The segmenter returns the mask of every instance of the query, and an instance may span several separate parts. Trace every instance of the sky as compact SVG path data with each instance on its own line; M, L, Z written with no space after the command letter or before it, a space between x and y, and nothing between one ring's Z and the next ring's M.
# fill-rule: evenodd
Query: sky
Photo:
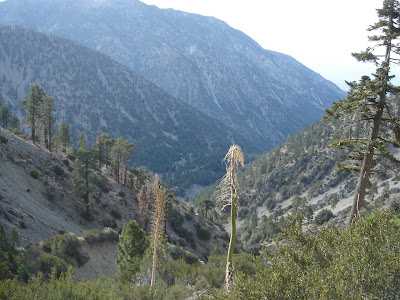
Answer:
M288 0L281 1L277 0L141 0L142 2L164 8L170 8L217 18L224 21L230 26L243 32L255 40L265 49L276 51L292 56L301 63L336 84L342 89L347 90L346 81L359 80L362 75L368 75L376 69L373 64L357 62L351 55L352 52L359 52L365 50L369 46L368 37L372 33L367 31L368 27L377 21L376 9L382 6L382 0Z

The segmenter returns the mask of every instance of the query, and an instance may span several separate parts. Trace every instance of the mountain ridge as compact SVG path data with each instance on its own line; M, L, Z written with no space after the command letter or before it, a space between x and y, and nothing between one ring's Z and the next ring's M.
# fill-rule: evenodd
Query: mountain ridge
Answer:
M27 97L31 84L40 84L47 94L55 98L57 111L56 116L59 123L63 119L71 125L72 136L77 137L80 131L85 131L89 144L94 142L100 124L102 130L113 136L119 135L134 142L136 147L133 161L135 165L144 165L153 171L160 174L168 182L184 189L194 183L206 186L211 178L217 179L222 175L223 169L220 163L226 151L233 142L243 144L251 153L260 151L250 141L216 119L171 96L164 91L125 66L100 53L63 38L47 35L18 27L0 27L0 97L16 111L20 101Z
M265 151L283 141L288 136L321 117L325 108L335 101L344 96L344 92L318 74L305 67L289 56L265 49L243 33L230 27L224 22L217 19L173 10L162 10L154 6L148 6L136 0L126 1L107 1L97 2L86 0L77 1L72 4L43 0L35 2L34 13L39 15L34 18L27 11L34 2L19 0L8 0L0 5L1 24L20 25L69 38L107 54L154 82L174 96L183 100L223 121L237 131L247 136L259 147ZM43 11L51 12L42 18Z

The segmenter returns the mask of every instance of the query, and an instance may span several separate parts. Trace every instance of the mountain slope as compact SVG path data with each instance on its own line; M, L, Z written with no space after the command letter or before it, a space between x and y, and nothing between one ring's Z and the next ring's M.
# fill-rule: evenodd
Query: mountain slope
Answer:
M216 119L207 115L185 103L174 98L161 89L129 69L106 56L70 41L53 36L49 36L21 28L7 27L0 27L0 97L18 111L18 102L27 97L30 85L38 84L44 88L45 92L56 100L57 116L58 123L63 119L72 126L72 135L76 137L81 130L86 132L89 142L93 142L100 122L101 129L114 137L118 134L134 142L137 148L134 155L134 165L144 165L163 176L165 180L182 188L194 183L205 185L220 177L223 168L221 162L227 150L232 143L239 143L250 152L260 151L252 143Z
M211 17L207 17L171 10L161 10L154 6L148 6L136 0L112 0L100 1L86 0L72 1L30 0L8 0L0 4L0 24L19 25L70 38L109 55L125 65L129 66L173 95L218 118L245 135L264 150L269 149L309 123L320 118L324 109L344 94L339 88L288 56L261 48L257 43L241 32L233 29L223 22Z
M241 241L247 250L253 249L260 250L263 243L269 244L272 239L285 225L285 215L299 212L303 214L308 227L312 223L319 225L329 220L337 224L339 229L344 227L349 215L358 178L358 174L344 173L337 168L336 162L348 160L344 150L329 147L330 140L342 137L344 131L342 125L347 123L340 120L332 120L325 123L321 121L315 123L289 138L279 146L246 165L243 171L238 174L239 187L238 191L240 203L238 227ZM369 211L390 207L396 209L400 208L400 178L398 174L400 166L390 166L378 163L371 180L361 214L365 214ZM193 200L198 201L205 198L218 199L220 192L214 187L210 187L200 194ZM393 149L389 149L396 157L400 157L400 151ZM352 136L356 138L359 134L355 129ZM397 98L395 106L399 105L400 98Z
M83 213L86 205L78 191L73 187L73 171L76 165L65 153L58 151L48 152L42 145L35 145L0 128L0 221L8 232L15 226L21 240L22 246L33 245L52 236L66 232L81 236L88 230L111 227L119 232L130 220L135 220L144 230L149 231L151 226L144 222L138 204L138 193L142 187L147 188L155 180L156 176L143 167L136 169L136 176L133 185L129 187L117 183L109 176L110 170L104 167L98 175L100 179L96 184L98 188L96 192L92 192L90 198L90 209L92 218L88 220ZM202 229L214 233L207 239L201 239L196 230L200 223L199 218L190 212L186 203L175 195L174 191L167 189L166 226L166 234L171 244L181 246L195 254L203 259L216 247L225 248L227 244L225 239L226 233L210 222L201 222ZM115 265L116 244L114 240L112 253L104 254L113 256ZM106 273L109 274L117 268L113 265ZM152 208L153 202L148 205Z

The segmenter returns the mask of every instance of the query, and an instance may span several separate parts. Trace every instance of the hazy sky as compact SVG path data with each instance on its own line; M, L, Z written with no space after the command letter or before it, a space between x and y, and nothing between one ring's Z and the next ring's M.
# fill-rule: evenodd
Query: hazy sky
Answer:
M381 7L383 0L286 0L282 1L276 0L140 0L145 3L155 5L161 8L170 8L215 17L224 21L233 28L240 30L250 36L264 48L287 54L293 57L303 64L330 80L334 82L342 88L347 89L344 80L350 81L360 79L361 75L370 74L374 69L374 65L359 63L351 56L351 53L363 50L369 45L367 37L370 33L365 30L377 20L376 9Z

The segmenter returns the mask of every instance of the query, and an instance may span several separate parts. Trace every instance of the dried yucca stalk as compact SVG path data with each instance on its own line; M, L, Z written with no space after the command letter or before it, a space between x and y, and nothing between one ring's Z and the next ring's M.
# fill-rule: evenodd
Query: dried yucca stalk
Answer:
M244 167L244 158L243 153L241 149L238 145L232 145L225 156L224 160L226 167L226 174L222 180L220 186L221 194L219 200L225 202L225 203L222 209L229 205L231 206L231 233L229 246L227 255L226 276L226 288L227 292L231 292L233 289L233 262L232 262L234 246L235 246L236 232L236 212L238 208L238 199L237 190L238 184L237 175L237 171L240 166Z
M155 202L153 214L152 218L152 222L151 239L153 247L153 260L152 273L151 286L153 287L155 282L155 278L157 261L157 252L162 240L164 232L165 211L166 199L166 189L161 187L161 184L159 180L155 180L152 185L152 192L155 198Z

